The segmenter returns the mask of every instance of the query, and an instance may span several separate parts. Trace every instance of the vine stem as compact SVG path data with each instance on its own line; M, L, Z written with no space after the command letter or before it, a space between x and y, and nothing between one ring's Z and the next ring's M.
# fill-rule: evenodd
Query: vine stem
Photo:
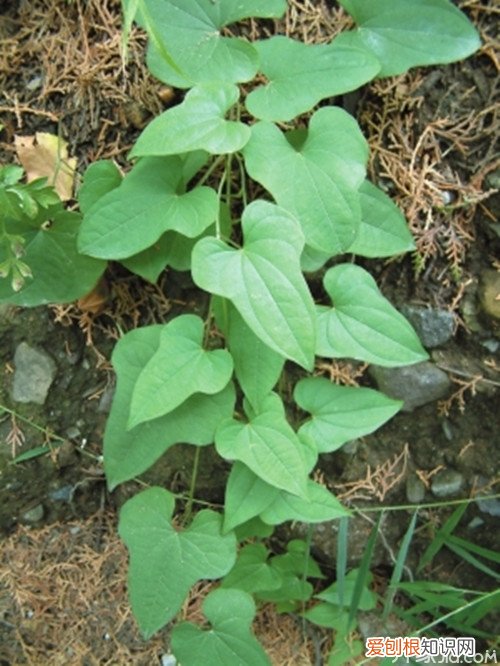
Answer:
M201 447L196 447L190 486L189 491L189 495L183 520L183 524L187 524L191 517L194 500L194 495L196 484L199 466Z

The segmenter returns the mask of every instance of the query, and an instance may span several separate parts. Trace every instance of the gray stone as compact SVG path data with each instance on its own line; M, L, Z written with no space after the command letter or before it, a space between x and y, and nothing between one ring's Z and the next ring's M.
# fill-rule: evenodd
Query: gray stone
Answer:
M410 474L407 479L406 484L406 496L409 503L413 504L417 504L421 503L424 499L425 495L425 487L421 480L414 474Z
M68 502L71 500L73 493L74 487L68 484L54 489L48 493L49 500L56 501Z
M461 473L453 469L448 468L439 472L433 477L431 485L431 491L435 496L440 498L449 497L457 494L462 488L464 484L464 478Z
M404 400L402 411L410 412L418 407L445 397L450 389L451 383L446 373L429 361L426 361L404 367L390 368L375 365L371 366L369 372L375 380L379 389L389 397Z
M500 271L490 270L486 270L481 275L478 290L479 301L484 312L491 317L495 319L500 319Z
M500 500L497 498L491 498L487 499L478 497L476 501L477 505L481 512L486 513L492 516L496 517L500 517Z
M39 504L28 510L22 514L20 519L22 523L29 525L39 523L43 518L45 514L44 508L42 504Z
M31 347L27 343L23 342L18 345L14 357L15 371L13 380L12 395L12 399L17 402L28 403L44 404L50 387L56 374L56 366L53 360L49 355L42 351Z
M402 312L412 325L417 333L423 345L428 348L432 348L440 346L444 344L450 340L454 333L455 323L453 314L446 310L442 310L417 306L408 305L402 308Z

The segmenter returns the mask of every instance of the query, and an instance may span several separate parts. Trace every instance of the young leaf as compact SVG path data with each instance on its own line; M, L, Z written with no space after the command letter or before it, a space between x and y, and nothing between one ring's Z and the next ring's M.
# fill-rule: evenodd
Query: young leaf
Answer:
M302 449L303 445L285 418L282 406L269 403L266 410L245 423L233 419L222 422L216 432L215 441L218 454L229 460L240 460L258 476L271 485L307 499L307 466Z
M344 582L344 593L342 607L350 607L353 601L356 584L360 570L356 569L349 572L346 576ZM367 586L371 581L371 574L367 574L366 585L362 587L361 595L356 606L358 610L368 611L374 609L376 605L376 596ZM340 606L340 601L338 593L338 586L336 582L315 596L315 598L325 601L336 606Z
M366 257L386 257L410 251L415 249L415 244L404 217L399 209L385 193L366 179L359 189L362 219L356 238L348 251Z
M221 537L221 516L210 510L204 510L198 513L189 527L178 533L170 523L174 509L174 497L163 488L153 487L136 495L125 503L120 512L119 533L128 548L130 559L128 579L129 595L133 612L143 635L147 639L171 620L180 609L191 586L201 579L215 579L223 576L233 567L236 557L236 542L233 532Z
M444 64L465 58L475 52L480 46L480 39L476 30L464 14L448 0L422 0L416 4L413 0L399 0L396 4L391 0L340 0L340 4L352 15L358 25L357 30L342 34L339 43L364 48L378 58L382 66L379 76L391 76L403 73L412 67L435 64Z
M91 291L106 268L106 262L82 255L77 251L77 236L81 223L81 217L78 213L65 211L60 205L51 208L39 210L37 217L28 223L8 223L9 233L18 233L23 235L25 239L24 252L22 260L31 270L33 278L27 278L19 291L13 291L10 280L0 278L0 301L26 307L31 307L49 303L62 303L71 302L82 297Z
M143 423L129 431L126 430L134 387L141 372L157 351L163 326L155 325L132 330L119 340L113 351L112 360L117 376L117 386L104 435L104 465L109 489L113 490L118 484L137 476L147 469L171 446L177 443L184 443L196 445L207 445L213 443L216 428L221 421L231 417L234 408L235 396L234 385L230 382L223 391L214 395L195 394L167 415Z
M185 622L178 625L172 631L172 649L179 662L186 666L197 666L201 663L206 666L270 666L271 662L251 631L251 624L256 612L255 605L251 596L240 590L218 589L211 592L202 603L205 615L212 625L209 630L203 630L191 623Z
M247 142L250 136L250 127L240 122L224 120L225 113L238 101L239 93L237 86L229 84L208 85L198 86L190 90L182 103L166 111L154 119L141 134L131 152L129 157L174 155L203 149L212 154L232 153L241 149Z
M328 379L319 377L301 379L295 387L294 399L300 407L311 414L311 418L302 425L299 432L312 438L319 452L324 453L334 451L347 442L368 434L374 431L398 412L404 402L389 398L382 393L373 389L338 386L332 383Z
M251 593L267 590L274 590L280 587L282 578L278 571L270 566L268 560L269 553L262 543L254 543L243 547L238 554L235 565L225 577L221 584L221 588L234 588Z
M229 381L233 371L233 363L229 352L225 350L206 351L203 347L204 323L197 315L182 315L177 317L164 327L160 334L159 347L138 376L132 395L128 429L150 420L166 415L194 394L201 393L213 395L222 391Z
M146 27L152 38L148 49L148 66L152 73L161 80L175 87L186 88L205 82L236 83L252 80L257 70L258 55L252 45L243 39L221 36L220 31L224 26L251 16L265 18L280 17L286 9L286 0L247 0L243 3L231 0L143 0L143 4L153 19Z
M225 333L229 350L233 358L236 377L246 397L257 411L262 403L262 399L270 393L278 381L284 366L284 360L282 356L263 343L253 332L245 322L234 306L228 303L228 324Z
M254 473L243 463L235 462L229 475L225 490L224 523L224 532L229 531L253 518L263 511L277 496L281 490L267 483Z
M100 160L91 164L86 170L83 177L83 182L78 192L78 200L81 212L85 215L95 203L106 194L120 185L122 181L122 176L116 165L110 160Z
M260 69L268 83L253 90L246 99L246 107L255 117L268 121L288 121L309 110L321 100L353 90L374 78L380 69L380 62L365 50L338 46L335 41L329 45L308 45L283 36L276 36L266 40L254 42L260 58Z
M217 218L218 202L215 191L207 187L196 187L185 194L183 160L178 156L142 159L123 180L120 186L110 191L97 201L85 215L79 237L79 251L90 256L114 259L127 258L153 245L168 230L174 230L193 238L200 235Z
M360 267L352 264L340 264L328 270L324 278L324 285L334 304L332 308L318 306L317 332L318 338L316 353L321 356L330 357L349 357L388 367L408 365L424 360L428 357L415 332L403 316L384 298L370 274Z
M314 308L312 298L300 269L300 256L304 243L303 236L295 219L281 208L263 201L255 201L246 208L243 214L242 225L245 242L241 249L235 250L220 240L213 238L204 238L197 243L192 253L192 269L193 279L198 286L212 293L225 297L231 301L252 331L268 346L282 356L295 361L306 369L312 369L314 353Z
M273 123L259 122L252 127L251 137L243 151L246 167L250 176L264 186L273 196L278 204L293 214L299 221L305 236L306 244L331 256L345 251L354 241L361 219L361 208L357 191L365 176L365 165L368 155L368 146L355 120L341 108L325 107L318 110L311 118L308 131L290 132L284 135Z

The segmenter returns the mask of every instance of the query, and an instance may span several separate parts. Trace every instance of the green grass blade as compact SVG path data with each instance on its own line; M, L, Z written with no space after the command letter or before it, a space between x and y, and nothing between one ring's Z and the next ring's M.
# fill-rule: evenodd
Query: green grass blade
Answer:
M391 611L395 595L402 577L403 569L407 556L409 547L413 538L418 512L418 510L413 513L411 521L401 543L401 544L391 578L388 588L384 606L383 615L382 617L384 624Z
M343 607L344 602L345 579L347 567L348 537L349 517L342 517L339 521L337 548L336 577L337 587L340 607Z
M422 556L417 567L417 572L419 572L428 564L429 564L450 536L466 510L468 504L458 505L457 508L437 533Z
M363 590L367 583L370 572L370 567L372 556L378 533L379 527L383 514L382 512L378 518L371 531L367 542L366 547L358 572L355 583L350 607L349 611L348 626L350 626L356 615Z
M475 554L485 558L494 562L500 564L500 553L484 548L462 538L458 537L452 534L447 544L452 543L465 549Z
M490 576L496 580L500 580L500 575L479 560L467 550L453 542L451 540L445 545L457 555L470 564L478 570Z

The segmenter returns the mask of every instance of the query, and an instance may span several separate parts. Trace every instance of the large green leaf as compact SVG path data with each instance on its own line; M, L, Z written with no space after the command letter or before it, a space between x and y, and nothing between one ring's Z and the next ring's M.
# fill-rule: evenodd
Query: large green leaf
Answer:
M340 46L334 41L329 45L309 45L281 36L276 36L266 40L253 42L260 56L260 70L267 79L267 83L253 90L248 96L246 102L247 109L258 118L269 121L288 121L300 114L309 110L321 100L353 90L374 78L380 69L380 62L365 50Z
M283 357L261 341L253 332L245 322L234 306L226 301L228 313L228 323L225 332L227 344L234 361L235 375L246 397L254 407L258 409L263 397L267 396L277 383L283 369L284 363Z
M307 499L307 475L309 470L302 443L286 420L283 405L277 395L273 395L266 403L262 412L256 415L246 423L232 419L222 422L216 432L215 439L217 451L224 459L241 461L258 476L271 485Z
M168 230L174 230L192 238L200 235L217 218L218 200L215 191L207 187L197 187L185 193L184 162L178 155L169 157L141 159L119 186L98 199L85 216L79 236L79 251L92 256L113 259L127 258L153 245Z
M259 515L264 522L271 525L281 524L288 521L300 521L310 523L317 523L335 519L349 515L348 510L344 508L336 497L324 486L309 479L307 483L307 498L297 496L282 490L277 496Z
M345 9L352 15L358 26L356 31L342 34L339 43L364 48L378 58L382 66L379 76L389 76L403 73L411 67L452 62L469 56L480 47L480 39L476 30L464 14L448 0L398 0L395 4L393 0L339 0Z
M236 541L233 533L221 536L221 515L209 510L203 510L196 515L191 525L180 533L175 530L171 522L174 509L174 497L163 488L153 487L135 496L126 502L120 511L119 534L128 547L130 559L128 581L129 595L134 615L145 638L148 638L172 619L180 609L192 585L202 579L215 579L223 576L233 567L236 557Z
M233 371L233 364L231 356L227 350L206 351L203 347L204 324L202 319L195 315L181 315L172 320L169 324L165 325L161 331L158 349L146 364L137 379L132 394L128 430L146 421L154 419L169 413L194 394L201 393L213 395L222 391L229 381Z
M172 649L179 662L184 666L251 666L270 666L271 662L251 631L251 626L256 610L254 602L250 595L240 590L228 589L218 589L211 592L203 602L203 608L206 618L211 622L211 629L204 630L189 622L178 624L172 631Z
M415 244L404 217L400 210L384 192L367 180L359 188L362 218L358 233L353 243L349 248L349 252L367 257L388 257L415 249Z
M345 443L373 432L398 412L404 402L389 398L382 393L373 389L339 386L322 377L312 377L300 380L295 387L294 399L300 407L311 414L311 418L302 425L299 431L312 439L320 453L333 452Z
M193 279L198 286L212 293L229 299L234 305L255 335L278 354L295 361L307 369L312 369L314 353L314 308L312 298L300 268L300 256L304 243L303 235L296 220L284 210L272 204L262 201L255 201L244 210L242 221L244 244L241 249L234 249L222 241L214 238L206 238L199 241L193 250L192 259Z
M374 280L367 271L353 264L340 264L328 270L324 278L324 285L333 302L333 307L318 306L317 330L318 338L316 351L318 355L328 357L348 357L388 367L395 367L417 363L428 357L420 342L416 333L407 321L389 302L380 292Z
M308 131L294 131L284 134L273 124L262 121L253 126L250 140L244 149L245 163L250 176L269 190L279 205L292 213L299 221L305 236L307 245L331 256L345 251L354 241L361 219L361 208L357 190L364 180L368 146L355 120L341 108L325 107L318 110L311 118Z
M224 119L226 112L238 101L239 93L237 86L230 84L207 85L198 86L190 90L182 103L166 111L154 119L141 134L130 154L131 157L173 155L199 150L204 150L212 154L232 153L241 149L247 142L250 136L250 128L243 123Z
M62 303L74 301L91 291L106 268L106 262L82 255L77 251L77 236L81 226L81 217L78 213L66 211L59 205L45 209L41 208L35 218L25 222L6 219L5 223L8 233L23 236L25 240L22 262L30 268L33 277L25 279L24 284L19 291L13 291L9 278L0 278L0 301L26 307L30 307L50 303ZM5 260L0 251L0 262Z
M139 21L148 31L150 38L148 53L148 66L154 75L165 82L176 87L185 88L204 82L243 82L252 79L258 68L258 55L251 44L241 39L221 35L221 30L224 26L251 16L265 18L280 17L286 9L286 0L246 0L242 3L231 0L142 0Z
M163 326L155 325L132 330L119 340L113 351L112 360L117 376L117 384L110 414L107 421L104 436L104 464L108 485L111 490L121 483L137 476L149 468L171 446L178 443L198 445L208 445L214 441L215 430L221 421L231 417L234 408L235 396L234 385L230 382L223 391L214 395L195 394L167 415L143 423L128 431L127 427L133 390L141 372L157 351Z
M251 471L247 466L240 462L235 462L232 468L227 481L225 491L224 524L224 531L229 531L258 515L271 504L280 492L278 488L267 483Z
M278 571L270 566L268 561L269 553L265 546L261 543L254 543L243 547L238 554L235 565L225 577L221 585L224 588L236 588L251 593L266 590L273 590L278 588L281 584L282 578Z

